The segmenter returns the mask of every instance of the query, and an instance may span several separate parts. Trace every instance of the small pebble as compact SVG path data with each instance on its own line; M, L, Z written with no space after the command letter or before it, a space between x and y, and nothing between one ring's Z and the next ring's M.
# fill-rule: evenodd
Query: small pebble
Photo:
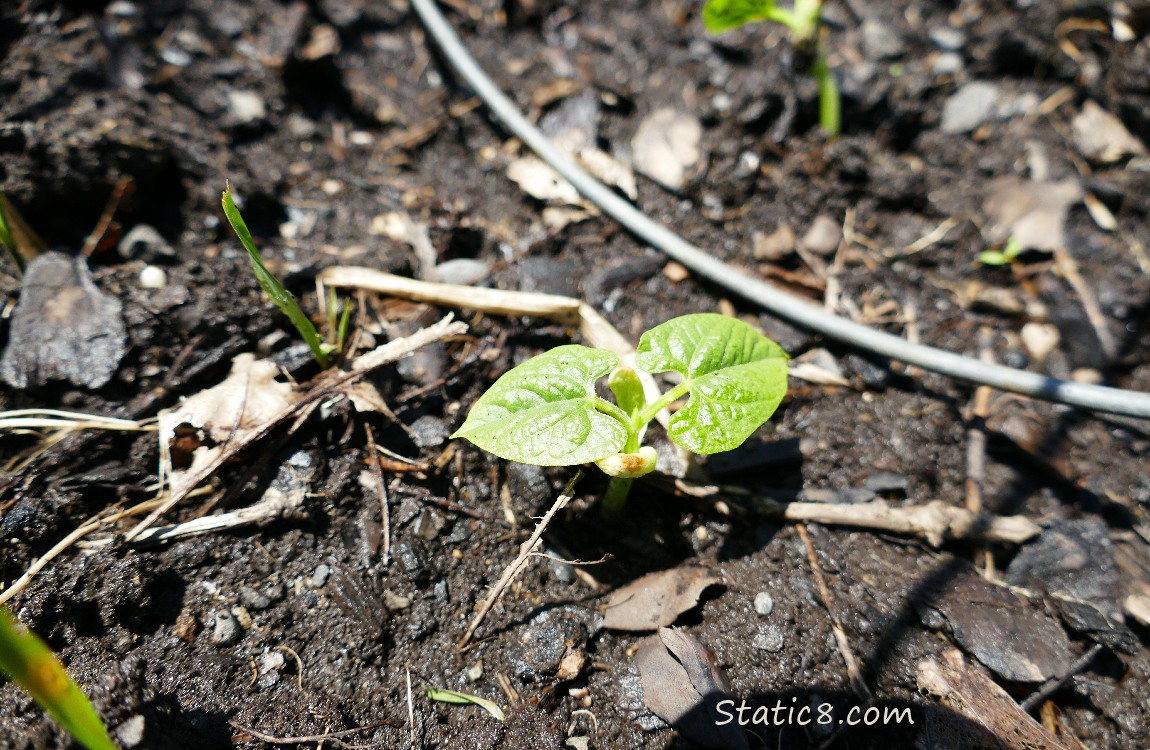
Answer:
M756 594L754 600L754 607L756 612L759 616L766 617L772 613L774 606L774 601L771 595L767 592L763 591Z
M489 275L491 268L488 262L470 258L457 258L435 265L435 271L439 281L443 283L462 285L471 285L480 282Z
M156 266L149 265L142 269L139 275L139 282L142 287L148 289L163 289L167 284L167 276L164 270Z
M973 81L965 85L949 97L944 104L940 126L943 133L954 134L972 132L991 118L995 111L999 96L999 91L995 85L982 81Z
M901 57L905 52L905 44L897 29L888 24L876 19L868 19L863 22L861 29L861 45L864 56L871 60L880 60Z
M242 90L228 92L228 110L234 120L241 124L251 124L265 119L267 115L266 105L261 97L256 92Z
M321 563L316 568L312 575L308 577L306 582L309 587L315 589L322 588L325 584L330 574L331 570L329 565Z
M833 254L837 249L842 237L841 224L826 214L821 214L813 221L811 226L801 240L802 246L811 252L825 256Z
M1036 361L1043 361L1052 351L1058 347L1060 340L1060 335L1056 326L1046 323L1028 322L1022 328L1020 334L1022 342L1029 355Z
M767 262L777 262L790 256L795 251L796 239L793 229L787 224L782 224L775 231L768 235L760 232L754 232L752 239L752 255L757 260Z
M271 605L271 599L263 593L251 587L242 587L239 593L239 600L248 608L254 610L261 610L265 609Z
M142 714L137 714L132 716L117 727L114 732L116 738L120 747L130 749L140 744L143 740L146 726L146 719Z
M484 670L482 661L478 661L478 662L466 670L466 678L471 682L476 682L481 679L484 673Z
M958 52L965 46L967 39L966 34L959 29L946 26L930 29L929 36L932 42L940 49L950 52Z
M418 448L437 448L445 442L451 432L441 418L431 415L423 415L410 425L410 431Z
M222 646L231 645L238 641L243 632L238 619L229 611L220 611L215 614L212 635L213 642Z
M931 73L936 76L957 75L962 72L965 66L964 60L960 54L953 52L944 52L934 57L931 63Z
M782 631L777 626L769 625L764 625L759 628L758 633L752 642L752 646L758 649L774 653L781 651L786 643Z

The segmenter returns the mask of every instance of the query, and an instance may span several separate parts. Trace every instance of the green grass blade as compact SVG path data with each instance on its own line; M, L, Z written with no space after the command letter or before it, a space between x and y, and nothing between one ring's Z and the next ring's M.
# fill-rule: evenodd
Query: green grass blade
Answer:
M22 687L81 743L90 750L116 750L101 720L84 694L67 673L61 663L43 641L12 617L6 608L0 607L0 669Z
M8 222L7 213L7 199L1 191L0 193L0 244L21 273L24 271L24 261L17 248Z
M498 705L491 701L477 696L444 689L433 688L425 685L424 689L428 698L433 701L457 704L473 704L482 708L499 721L505 721L505 715Z
M314 357L323 369L327 369L331 364L328 352L314 325L301 309L293 297L265 266L248 229L230 193L230 189L225 189L222 195L222 207L235 233L248 253L257 280L264 291L278 308L289 318L311 350Z

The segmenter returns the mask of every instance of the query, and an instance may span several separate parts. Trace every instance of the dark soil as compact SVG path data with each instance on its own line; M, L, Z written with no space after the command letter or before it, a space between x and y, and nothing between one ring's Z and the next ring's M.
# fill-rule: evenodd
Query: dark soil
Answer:
M465 653L455 648L476 606L574 471L510 466L464 443L437 465L449 443L434 437L421 446L382 417L370 418L378 443L433 465L423 472L388 473L393 557L381 560L379 502L366 470L364 418L339 405L222 470L206 494L169 513L173 521L253 503L289 458L312 465L305 517L153 547L69 548L8 605L49 642L113 728L142 714L144 748L263 747L245 728L285 738L375 725L345 741L373 747L560 748L568 736L588 736L596 748L695 747L647 711L631 656L643 635L600 630L601 595L647 572L696 563L727 577L678 623L714 652L735 697L756 705L834 705L837 717L864 703L853 691L797 529L756 517L746 492L871 488L894 503L965 502L968 385L858 355L771 317L713 285L663 274L664 261L610 221L596 217L555 232L504 171L517 149L461 86L401 0L143 2L24 1L0 7L0 186L47 245L77 254L121 176L136 186L115 215L122 231L150 224L175 248L172 256L122 258L113 247L90 258L98 286L122 302L129 347L111 382L95 391L57 382L20 391L0 386L0 408L47 407L142 419L222 380L237 353L273 354L301 383L316 373L286 320L263 298L219 210L219 193L229 179L272 268L315 311L314 274L341 262L413 275L420 265L408 246L370 231L373 217L401 208L428 227L441 260L470 257L490 264L489 285L582 296L629 338L677 313L726 310L758 325L794 355L828 345L852 387L794 386L779 413L732 465L712 464L735 512L640 481L621 523L603 525L595 505L606 482L592 469L545 539L558 557L608 561L585 569L604 586L597 591L565 565L541 560L513 585ZM752 234L788 223L800 237L818 215L853 216L859 240L841 252L841 294L865 322L973 356L987 328L996 360L1064 377L1084 368L1121 387L1150 391L1150 286L1136 250L1150 247L1150 173L1144 163L1091 168L1076 151L1069 121L1091 99L1150 145L1150 21L1143 3L1126 20L1136 39L1112 39L1108 3L830 1L831 57L844 88L844 137L830 142L818 131L815 91L779 30L759 25L715 39L702 33L696 2L455 2L450 18L482 64L524 109L542 114L531 95L561 77L599 101L598 141L606 151L625 152L642 117L665 105L696 114L703 126L707 165L678 195L640 177L638 206L746 273L819 280L793 255L769 269L751 256ZM992 401L985 506L1050 524L1089 520L1105 530L1084 575L1113 574L1108 603L1150 589L1150 427L1019 398ZM933 699L919 693L916 666L960 642L952 601L978 580L975 547L951 542L940 552L907 538L812 525L810 531L836 610L878 706L910 706L914 724L844 728L832 748L934 747L923 728ZM8 433L0 444L8 468L0 480L0 581L7 585L81 522L113 505L129 506L152 497L159 454L154 433L76 434L23 462L38 437ZM1025 255L1019 272L979 265L983 196L991 178L1026 174L1042 158L1052 181L1076 176L1117 218L1119 232L1103 231L1079 202L1066 219L1066 243L1118 347L1108 358L1078 294L1040 252ZM578 334L555 324L463 313L472 331L413 366L386 368L374 381L403 423L453 431L476 396L509 366ZM1092 749L1150 746L1150 632L1131 618L1124 647L1060 614L1074 657L1097 641L1109 644L1042 709L1047 726ZM13 684L0 684L0 747L58 748L71 742ZM940 131L944 101L975 79L998 85L1002 110L970 134ZM1029 313L970 301L981 288L1002 288L1029 310L1041 302L1062 340L1045 361L1031 361L1018 335ZM383 337L379 317L432 322L447 311L367 298L359 324ZM814 748L828 738L810 726L752 727L751 747ZM429 703L423 684L477 694L507 707L506 724L473 707ZM890 58L869 59L861 39L864 19L897 29L901 45ZM937 74L940 27L960 30L959 69ZM764 466L752 449L801 438L802 457ZM952 216L958 223L941 241L909 255L903 249ZM1000 633L997 645L1024 656L1037 646L1026 630ZM555 676L565 651L584 650L587 664L572 680ZM147 262L164 268L167 287L146 290L137 279ZM21 284L10 264L1 289L10 310ZM991 549L1000 577L1020 548ZM774 611L762 617L752 604L760 591L772 595ZM1002 682L1020 700L1039 684ZM822 292L786 279L791 292L822 299ZM265 105L246 115L240 93Z

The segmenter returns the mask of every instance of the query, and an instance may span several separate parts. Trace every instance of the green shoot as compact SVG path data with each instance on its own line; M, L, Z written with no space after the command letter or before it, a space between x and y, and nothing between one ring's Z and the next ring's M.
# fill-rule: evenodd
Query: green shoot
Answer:
M424 690L428 698L433 701L456 704L469 704L479 706L492 716L501 722L505 721L505 714L498 705L491 701L477 696L444 689L433 688L424 684Z
M738 28L750 23L764 21L778 23L789 28L796 48L810 50L814 55L811 72L818 84L820 104L820 126L831 137L837 137L841 131L841 106L839 90L833 72L827 63L824 34L820 27L822 0L795 0L793 9L779 8L774 0L707 0L702 13L703 23L709 32L718 34Z
M312 322L303 312L293 297L264 265L262 258L242 217L234 202L228 186L222 194L222 207L235 233L248 253L257 280L263 290L273 302L291 321L301 336L308 345L315 359L323 369L328 369L332 364L330 355L336 348L332 345L323 341Z
M560 466L594 462L613 479L603 503L609 515L622 511L632 480L655 470L655 449L640 444L647 424L662 410L689 392L690 400L671 417L668 427L669 438L695 454L711 454L736 448L773 415L787 390L787 353L746 323L717 314L694 314L672 319L644 333L637 348L636 365L648 373L678 372L682 381L652 402L648 402L636 372L621 366L614 352L567 344L539 355L505 373L474 404L465 421L452 437L461 437L502 458L528 464ZM595 383L606 375L615 404L596 395Z
M83 745L90 750L117 750L96 712L82 691L71 679L58 659L44 642L11 616L6 608L0 606L0 669L25 690L52 716Z
M978 257L979 261L984 265L995 266L1009 265L1013 264L1022 253L1024 249L1018 239L1012 236L1007 241L1001 250L993 249L981 252Z
M18 270L22 273L25 265L23 260L16 246L9 224L7 216L8 212L8 205L6 197L0 192L0 245L9 256Z

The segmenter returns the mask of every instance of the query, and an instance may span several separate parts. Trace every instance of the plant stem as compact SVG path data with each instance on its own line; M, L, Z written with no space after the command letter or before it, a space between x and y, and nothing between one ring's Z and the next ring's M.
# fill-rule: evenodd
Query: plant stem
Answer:
M609 518L616 518L622 514L633 482L633 478L611 477L603 499L602 510L603 515Z
M816 57L812 68L812 72L818 84L819 96L820 127L832 138L837 138L841 131L841 106L840 95L833 71L829 67L826 60L825 32L820 32L816 47Z

